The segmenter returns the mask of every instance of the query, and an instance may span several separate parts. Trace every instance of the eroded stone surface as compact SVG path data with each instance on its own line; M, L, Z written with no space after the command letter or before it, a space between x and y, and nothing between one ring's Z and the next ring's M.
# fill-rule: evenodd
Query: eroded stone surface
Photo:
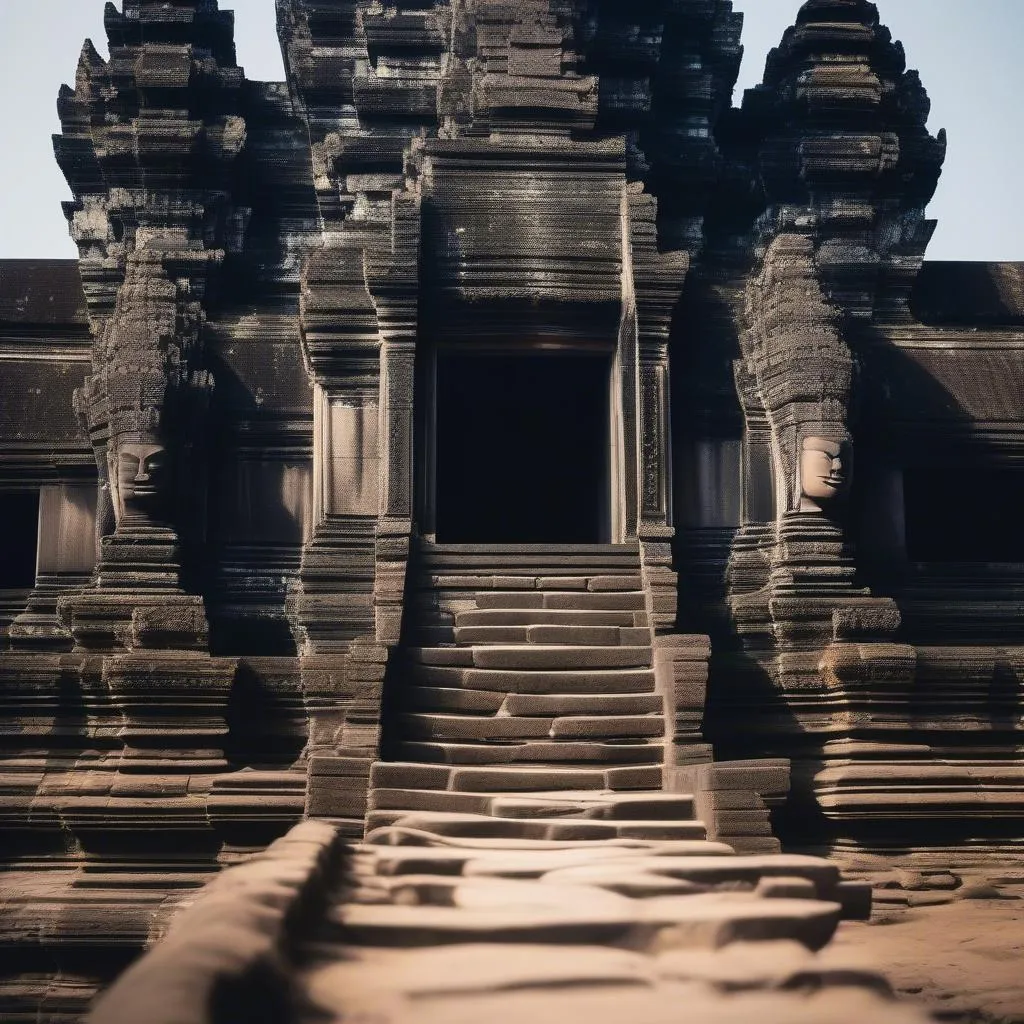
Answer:
M370 1017L380 1021L521 1020L524 1014L551 1021L568 1019L676 1021L682 1004L702 1021L738 1023L750 1020L910 1023L928 1020L920 1011L894 1001L885 978L861 958L823 948L835 930L842 909L835 902L763 894L764 881L834 885L835 868L817 859L686 855L679 844L615 846L600 841L548 849L461 846L439 836L432 847L365 844L345 850L328 829L307 824L255 862L227 871L177 920L168 937L127 975L95 1009L92 1024L113 1024L148 1004L149 1019L206 1022L199 1003L213 987L231 996L233 1011L252 1003L253 991L244 998L238 988L253 970L263 970L263 999L290 999L275 1018L283 1024ZM649 880L672 882L689 874L700 880L669 892ZM190 994L183 1000L172 995L179 985ZM300 898L306 911L293 912Z

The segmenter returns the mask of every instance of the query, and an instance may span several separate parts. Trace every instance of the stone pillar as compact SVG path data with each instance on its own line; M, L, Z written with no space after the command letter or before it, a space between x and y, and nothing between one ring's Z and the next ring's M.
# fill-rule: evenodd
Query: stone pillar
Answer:
M757 391L756 378L741 359L733 365L737 391L743 411L745 426L742 461L742 501L741 524L733 541L726 575L727 593L739 634L770 630L766 592L775 537L776 504L771 429L768 417Z
M375 555L375 637L379 644L390 647L398 642L401 630L405 585L413 520L414 484L413 443L415 426L414 403L416 345L418 326L420 239L421 235L420 200L416 192L406 191L393 193L390 245L367 259L367 282L374 299L382 339L380 396L382 431L381 495Z
M375 634L378 642L388 646L396 644L400 637L412 520L413 482L413 392L415 343L391 341L383 346L381 392L383 456L381 464L382 488L381 516L378 523L375 556Z
M380 752L382 686L390 652L400 635L412 522L413 480L413 390L418 303L419 204L415 194L394 193L388 234L321 250L310 259L304 273L302 337L305 356L315 383L314 462L315 527L304 551L299 586L289 602L302 660L303 693L309 717L307 814L336 818L351 835L361 835L370 765Z
M657 244L656 202L652 196L631 189L623 195L623 214L629 258L624 277L624 307L636 309L637 347L638 516L637 527L652 624L658 633L673 631L677 613L677 584L670 547L672 536L670 423L669 416L668 338L672 314L683 288L690 261L685 252L660 253Z

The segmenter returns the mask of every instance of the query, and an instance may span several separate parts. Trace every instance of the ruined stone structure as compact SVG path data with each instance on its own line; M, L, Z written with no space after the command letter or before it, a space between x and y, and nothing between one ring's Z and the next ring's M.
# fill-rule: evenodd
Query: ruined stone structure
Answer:
M863 871L869 854L925 870L965 869L1015 855L1024 841L1022 724L1024 550L1013 512L1024 493L1024 271L1013 265L926 264L927 206L939 178L946 140L928 134L926 91L866 0L809 0L768 60L763 83L732 106L743 20L727 0L277 0L286 83L249 82L235 60L232 15L213 0L127 0L106 10L109 61L86 42L73 87L61 90L55 154L76 198L64 207L79 260L0 263L0 699L4 711L0 760L0 1015L9 1020L73 1020L223 867L260 855L222 878L174 925L167 943L96 1012L108 1022L155 982L195 985L197 1021L215 989L291 1020L280 987L252 984L288 951L325 958L317 940L343 921L343 946L466 942L485 928L476 917L417 918L405 904L492 908L499 943L582 942L646 950L789 938L820 948L841 914L864 914L867 891L817 856ZM881 1002L881 980L798 958L761 980L769 988L796 976L864 988L856 1019L918 1020ZM237 906L240 949L203 929L248 884L271 919ZM587 967L563 949L570 981L655 969L612 953ZM656 967L662 983L734 975L694 955ZM193 938L209 957L205 981L179 959ZM822 1020L822 1006L782 1003L778 1020ZM349 1013L303 975L308 1005ZM451 882L479 875L523 883L515 892ZM408 961L413 993L434 960ZM465 1019L493 1019L496 1007L466 1003ZM546 951L521 968L543 985ZM584 1019L584 1004L551 1009L559 1019ZM749 980L754 959L738 954L733 970Z

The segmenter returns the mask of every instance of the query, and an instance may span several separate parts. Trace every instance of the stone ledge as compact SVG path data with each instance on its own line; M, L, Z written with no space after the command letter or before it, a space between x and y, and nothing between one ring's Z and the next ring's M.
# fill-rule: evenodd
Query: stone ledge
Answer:
M143 958L134 964L97 1002L87 1019L90 1024L125 1024L144 1020L153 1024L207 1024L226 1019L219 1011L229 1006L232 1020L285 1019L290 998L286 951L293 927L303 918L306 905L321 898L342 844L333 827L307 820L256 857L220 875L174 919L165 937Z

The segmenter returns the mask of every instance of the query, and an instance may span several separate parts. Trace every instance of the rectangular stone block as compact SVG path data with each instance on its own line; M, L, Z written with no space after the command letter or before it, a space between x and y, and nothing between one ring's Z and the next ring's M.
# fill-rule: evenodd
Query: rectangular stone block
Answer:
M497 592L479 594L476 600L477 606L481 609L505 609L528 608L540 608L545 606L545 595L539 592Z
M503 590L526 591L535 589L537 581L536 576L509 576L495 576L491 579L494 590Z
M538 596L543 603L543 608L574 610L644 610L645 606L644 594L640 592L612 593L593 593L588 591L579 593L549 593Z
M365 777L361 780L348 777L324 776L310 776L307 788L306 813L311 817L355 817L362 816L366 810L367 787Z
M589 579L587 589L593 592L604 592L638 591L642 589L643 583L640 575L607 575L603 576L594 576Z
M605 773L605 783L610 790L661 789L663 772L661 765L649 766L624 766L609 768Z
M449 789L449 771L447 767L427 764L378 762L374 763L370 771L370 785L375 788Z
M494 589L494 577L482 575L435 575L430 577L432 586L442 589L475 590Z
M473 714L493 714L502 709L507 699L503 693L455 688L421 687L409 687L404 692L404 702L409 711L426 710L446 711ZM520 713L505 707L509 714Z
M621 630L616 626L546 625L528 626L527 637L529 642L535 644L593 645L604 646L621 644ZM649 635L643 639L649 640Z
M537 581L537 589L551 591L584 591L588 589L588 581L586 576L554 576L552 577L539 577Z
M310 758L307 771L309 777L327 776L334 777L367 778L374 761L369 758L355 758L324 755L315 755Z

